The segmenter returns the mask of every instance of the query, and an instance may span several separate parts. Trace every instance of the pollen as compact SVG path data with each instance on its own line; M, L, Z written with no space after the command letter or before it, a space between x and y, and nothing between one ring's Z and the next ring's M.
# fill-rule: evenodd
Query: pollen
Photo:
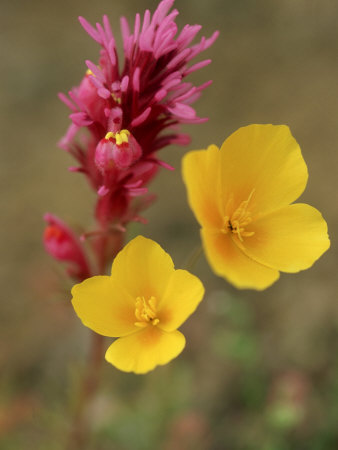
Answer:
M245 230L246 226L250 224L253 221L251 212L248 209L255 190L253 189L250 194L247 200L241 202L238 208L230 215L226 215L224 218L224 224L222 229L222 233L226 234L229 232L236 234L241 242L243 242L243 237L247 237L254 236L255 232ZM233 199L231 198L228 203L227 208Z
M159 323L159 319L156 316L156 312L157 302L156 298L152 295L147 301L144 296L140 296L136 298L135 307L135 316L137 320L135 323L135 325L141 328L147 327L149 324L156 325Z
M109 132L105 135L105 139L108 140L115 140L117 145L120 146L125 143L128 144L130 132L126 129L124 129L119 132L113 133L115 132Z

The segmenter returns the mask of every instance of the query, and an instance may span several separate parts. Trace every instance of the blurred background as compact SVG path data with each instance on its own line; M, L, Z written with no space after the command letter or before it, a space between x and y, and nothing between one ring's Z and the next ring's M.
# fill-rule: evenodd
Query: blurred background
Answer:
M202 34L209 36L217 28L221 36L205 54L214 62L193 77L197 84L211 78L215 81L196 105L198 115L211 118L206 124L184 128L193 135L189 149L204 148L211 143L219 144L238 127L252 123L288 124L300 145L309 169L309 183L301 200L318 208L327 220L332 243L331 249L309 270L296 275L282 275L277 283L264 292L237 291L213 274L202 256L192 271L205 282L207 293L203 303L182 329L187 338L187 347L179 358L145 376L122 374L105 362L102 383L90 409L90 436L86 448L93 450L210 450L333 450L338 448L338 357L337 244L335 231L338 225L337 191L338 137L338 3L333 0L282 0L278 2L241 0L177 0L175 5L179 10L178 25L202 23ZM61 268L44 252L41 242L44 211L55 213L70 223L91 229L94 197L82 176L66 171L73 160L56 145L69 123L68 110L57 98L57 93L78 84L85 70L85 59L98 60L98 45L81 29L76 16L83 15L91 22L100 21L104 12L110 16L116 38L120 43L119 18L123 14L132 21L136 12L155 9L157 2L152 0L80 0L0 0L0 51L2 66L0 73L1 141L1 215L0 394L0 448L6 450L60 450L64 448L70 425L70 417L88 352L89 334L75 315L70 304L70 284ZM188 207L180 174L180 161L185 149L170 147L160 157L176 167L176 172L162 171L151 187L159 199L146 213L149 225L133 225L128 236L143 234L156 240L171 254L177 267L182 267L199 243L198 225Z

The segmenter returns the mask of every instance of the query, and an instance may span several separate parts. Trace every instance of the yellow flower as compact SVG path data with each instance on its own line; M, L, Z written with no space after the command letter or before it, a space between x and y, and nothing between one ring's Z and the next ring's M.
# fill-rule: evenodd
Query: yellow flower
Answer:
M220 150L213 144L206 150L188 152L183 161L183 177L187 188L189 204L201 226L201 236L208 261L215 272L239 288L252 288L260 290L269 286L279 278L279 271L288 272L297 272L308 268L329 248L330 244L327 234L327 225L318 210L306 204L292 204L304 191L308 177L307 168L298 145L287 126L259 125L252 125L236 130L223 144Z
M199 279L185 270L175 270L171 257L154 241L138 236L126 245L113 261L111 276L94 276L72 287L72 305L85 326L104 336L118 337L108 349L105 356L106 360L119 369L126 372L145 373L153 369L158 365L164 365L181 353L185 345L185 337L176 329L194 312L204 295L204 287Z

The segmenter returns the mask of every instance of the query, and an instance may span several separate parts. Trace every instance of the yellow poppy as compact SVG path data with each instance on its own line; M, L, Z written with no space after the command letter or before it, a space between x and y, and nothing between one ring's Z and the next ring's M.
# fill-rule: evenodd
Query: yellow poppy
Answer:
M89 278L72 288L72 305L85 326L102 335L117 338L108 349L105 356L106 360L119 369L126 372L145 373L153 369L158 365L164 365L181 353L185 345L185 336L176 329L194 312L204 295L204 287L199 279L185 270L175 270L171 257L154 241L138 236L126 245L113 261L111 276L96 276Z
M261 125L251 125L239 129L226 140L220 149L214 145L209 146L207 150L191 151L183 158L183 178L187 188L189 204L201 226L201 235L207 259L215 272L239 288L265 289L279 278L279 271L288 272L296 272L309 268L330 246L326 223L319 211L309 205L298 203L292 204L302 193L306 186L308 175L307 168L299 147L287 126Z

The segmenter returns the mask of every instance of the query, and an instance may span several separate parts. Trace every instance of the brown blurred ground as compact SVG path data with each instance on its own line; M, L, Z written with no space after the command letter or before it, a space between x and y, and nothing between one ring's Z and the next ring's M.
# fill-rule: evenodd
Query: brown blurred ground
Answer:
M190 149L203 148L212 143L219 144L238 127L251 123L288 124L301 147L309 169L309 183L302 200L318 208L328 222L333 247L309 270L297 275L283 275L278 283L263 293L237 292L212 273L202 259L195 268L195 273L205 281L209 294L200 310L185 328L189 343L175 380L182 392L192 386L185 380L192 378L195 386L183 405L203 412L202 417L194 412L187 414L188 428L202 422L205 434L216 415L223 430L223 416L233 425L224 438L231 450L237 448L235 430L240 434L242 427L257 440L264 429L236 412L220 408L217 402L227 404L234 368L227 358L219 361L211 349L217 323L227 334L227 322L214 317L222 297L226 305L234 299L253 315L253 339L258 339L260 357L267 380L273 380L276 374L295 370L312 386L310 400L314 413L303 426L304 442L311 433L311 424L325 413L326 401L321 395L322 381L335 372L338 355L337 248L336 231L338 223L337 193L338 135L338 3L332 0L232 1L176 1L176 6L180 11L179 24L200 23L206 36L218 28L222 34L208 54L214 62L194 77L198 83L210 78L215 81L197 105L198 115L211 117L207 124L186 128L193 135ZM55 146L68 124L68 110L57 100L57 93L77 84L85 69L84 59L97 59L97 46L80 27L76 16L82 15L92 22L100 20L103 13L110 15L116 36L119 40L119 16L123 14L131 19L137 11L154 10L156 1L38 1L0 0L0 51L2 66L0 74L1 140L1 253L0 272L2 291L0 310L0 439L5 449L23 448L20 443L29 437L27 448L61 448L62 436L67 428L67 403L86 351L86 333L67 304L69 285L41 247L42 215L46 210L55 213L71 223L91 227L93 196L83 179L66 171L72 160ZM186 202L180 171L181 148L163 150L162 158L178 168L174 173L163 171L151 187L160 200L146 213L150 225L134 227L131 232L144 234L160 242L172 254L177 266L183 266L187 256L199 242L198 228ZM115 382L122 392L134 392L139 401L149 393L149 382L120 374L106 365L104 377ZM185 428L168 414L168 421L161 425L168 435L164 448L180 449L171 433ZM107 408L111 418L118 414L113 387L108 389L98 420L105 424L103 411ZM154 372L149 378L161 392L161 377L172 377L165 367ZM201 448L227 448L207 439ZM157 409L169 408L167 400L153 402ZM98 448L111 448L106 436ZM126 421L138 419L125 413ZM122 446L117 448L145 448L139 443L139 447Z

